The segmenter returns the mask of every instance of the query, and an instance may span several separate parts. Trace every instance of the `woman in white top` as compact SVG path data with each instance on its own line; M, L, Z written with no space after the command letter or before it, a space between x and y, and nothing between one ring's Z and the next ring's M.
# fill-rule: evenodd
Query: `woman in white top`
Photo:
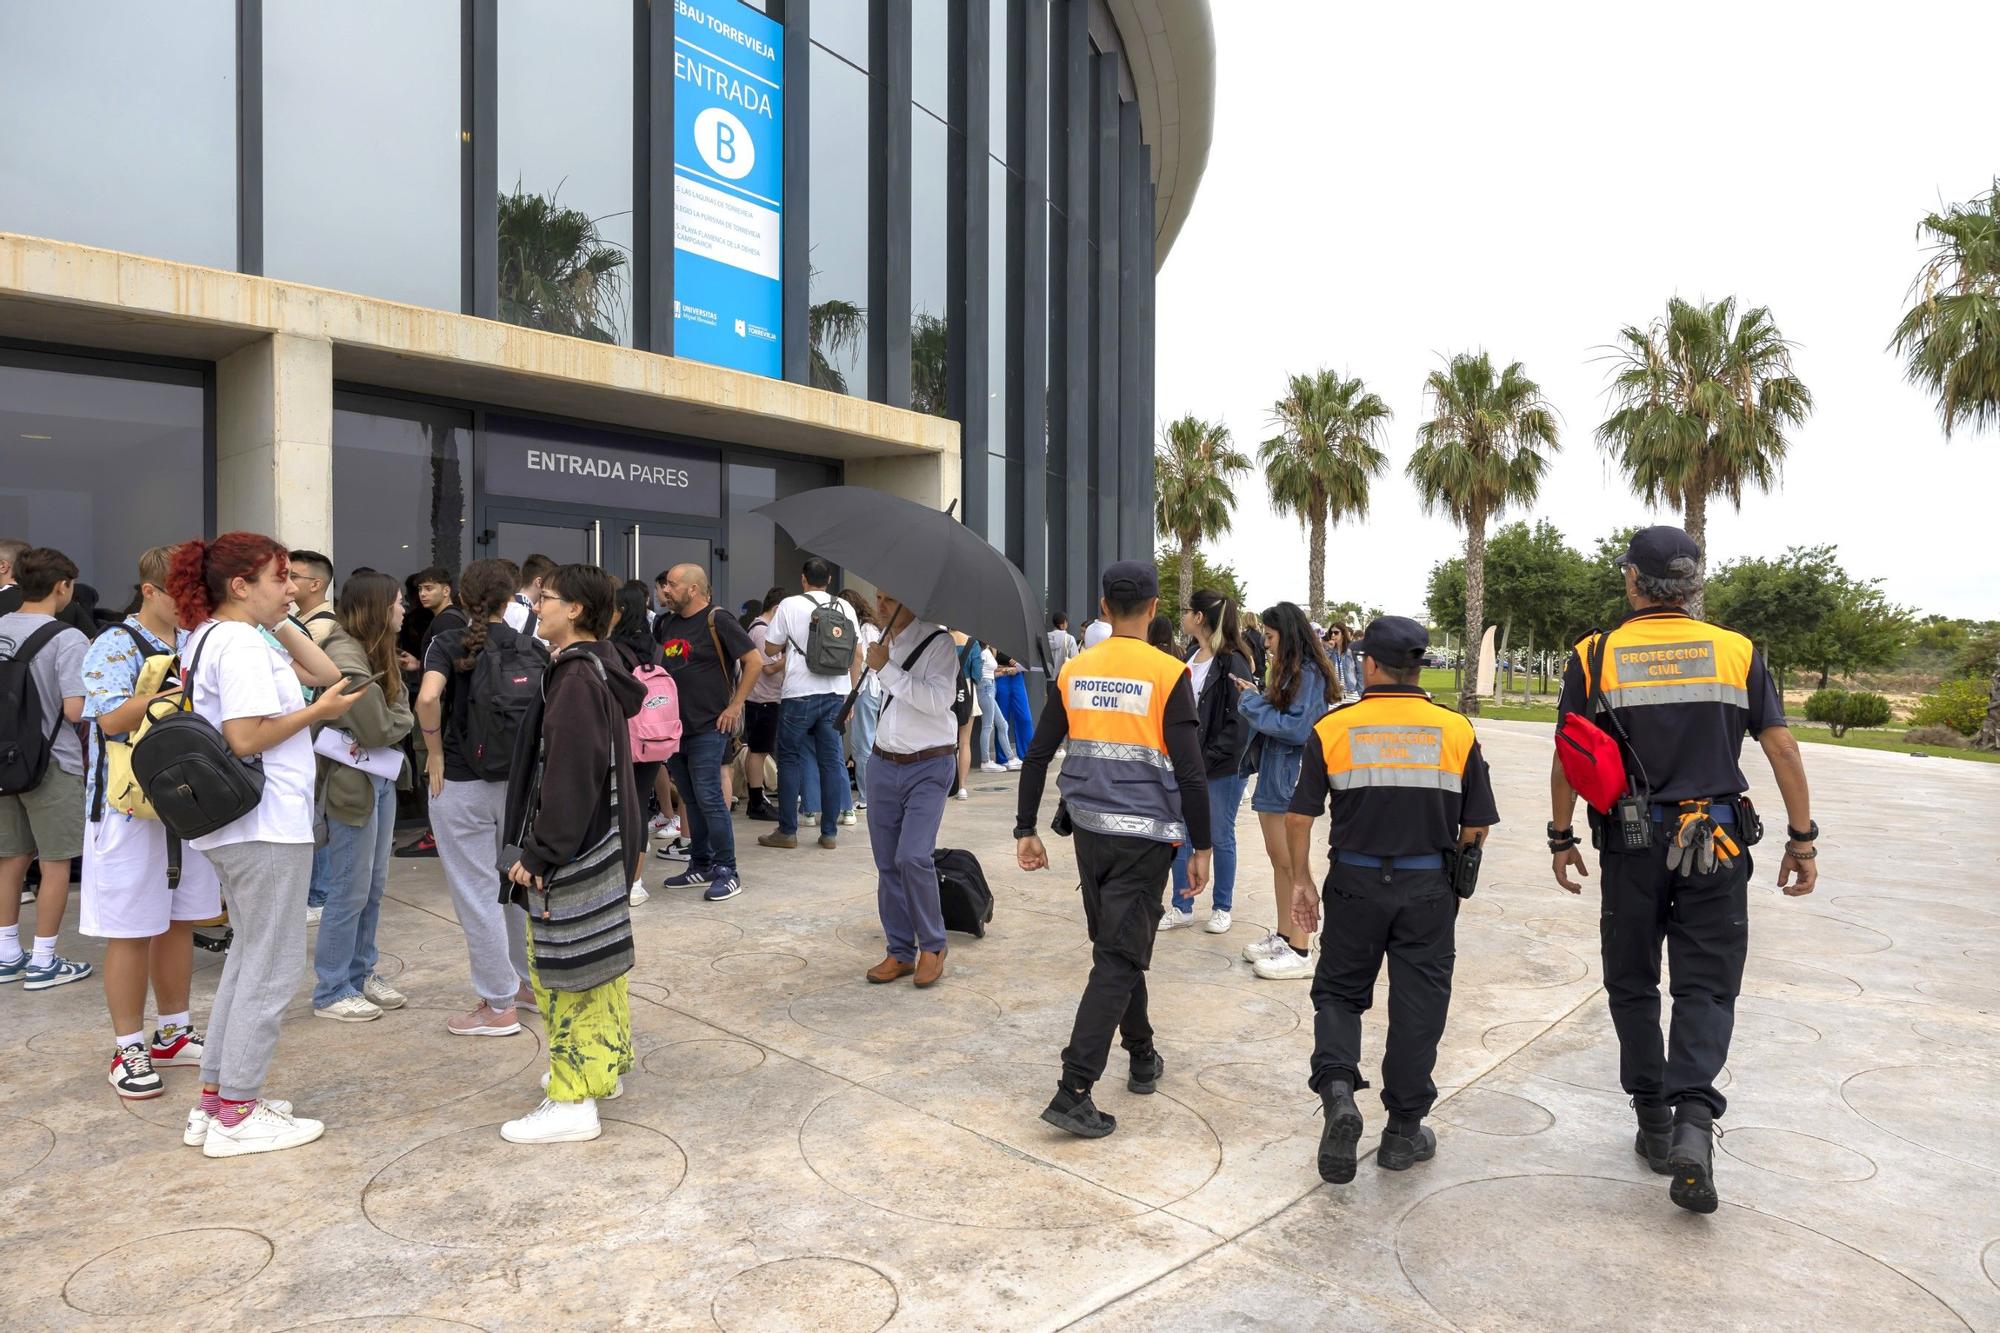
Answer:
M259 805L228 825L188 842L214 865L233 927L231 945L214 1001L202 1063L202 1099L189 1117L186 1142L200 1142L209 1158L293 1148L321 1137L323 1124L290 1115L290 1104L260 1099L274 1053L283 1010L299 988L305 961L305 924L299 909L309 885L314 844L315 759L309 728L344 716L357 699L334 664L287 613L294 598L285 546L264 535L232 531L206 543L193 539L176 549L168 579L181 624L192 631L183 652L184 684L194 712L217 727L236 756L260 761L264 784ZM323 690L313 705L305 704L301 682Z

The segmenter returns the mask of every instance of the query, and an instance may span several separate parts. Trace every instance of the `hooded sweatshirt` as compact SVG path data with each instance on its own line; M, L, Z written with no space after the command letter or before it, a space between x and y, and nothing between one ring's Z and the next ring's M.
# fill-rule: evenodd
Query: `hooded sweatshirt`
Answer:
M645 853L643 795L634 790L627 720L640 710L646 690L627 670L623 654L614 645L593 641L573 645L555 657L545 675L540 705L529 707L509 775L505 835L522 849L522 863L533 875L546 876L596 845L612 828L611 776L617 773L617 815L628 878L636 877ZM538 806L531 814L527 802L538 748L545 751ZM503 880L501 900L528 905L526 893ZM584 657L594 658L604 668L601 674Z

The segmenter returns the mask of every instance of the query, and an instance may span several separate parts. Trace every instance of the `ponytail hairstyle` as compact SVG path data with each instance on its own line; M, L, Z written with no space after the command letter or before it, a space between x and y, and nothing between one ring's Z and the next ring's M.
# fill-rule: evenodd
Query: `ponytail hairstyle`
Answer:
M238 531L225 533L208 542L195 537L174 548L166 588L175 601L180 627L191 630L211 619L217 609L229 601L229 583L236 578L254 580L274 559L281 573L288 568L288 548L266 535Z
M500 558L488 558L475 561L462 572L459 590L460 602L468 620L461 642L462 653L453 664L458 671L470 671L487 642L491 620L503 612L521 585L521 570L512 561Z
M406 692L406 686L398 660L397 634L389 628L393 611L402 593L401 585L393 577L377 572L352 574L341 588L335 609L338 625L362 645L371 668L384 676L382 687L385 697L392 703L401 701Z
M1203 644L1213 656L1219 657L1226 652L1238 653L1246 663L1254 663L1255 658L1250 649L1239 616L1238 607L1233 600L1212 590L1204 588L1195 591L1189 599L1190 607L1200 618L1207 631Z
M1293 603L1281 602L1263 611L1261 616L1264 626L1278 637L1277 649L1268 663L1265 697L1271 705L1281 710L1290 708L1302 684L1304 668L1310 666L1320 673L1326 705L1330 706L1341 700L1340 684L1318 635L1301 609Z

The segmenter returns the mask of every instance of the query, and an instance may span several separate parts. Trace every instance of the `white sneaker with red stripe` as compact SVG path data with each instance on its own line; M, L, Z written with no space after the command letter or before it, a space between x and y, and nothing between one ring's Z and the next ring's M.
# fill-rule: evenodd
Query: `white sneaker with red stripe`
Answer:
M154 1069L152 1060L145 1045L136 1042L119 1049L115 1054L109 1070L108 1080L120 1097L129 1100L145 1100L161 1096L165 1090L163 1081Z
M197 1103L190 1111L184 1132L183 1143L191 1147L204 1147L210 1119L209 1114ZM293 1106L289 1101L280 1099L266 1099L265 1103L283 1114L291 1115Z
M192 1026L170 1025L155 1031L152 1037L150 1054L152 1063L157 1067L199 1067L204 1053L204 1035Z

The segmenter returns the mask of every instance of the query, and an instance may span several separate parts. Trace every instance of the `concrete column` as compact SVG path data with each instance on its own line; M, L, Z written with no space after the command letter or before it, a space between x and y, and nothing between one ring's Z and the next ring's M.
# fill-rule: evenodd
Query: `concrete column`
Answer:
M217 531L246 530L268 534L292 548L311 548L339 558L333 550L332 475L332 360L329 340L280 333L271 335L217 363Z
M961 450L954 448L940 453L846 460L843 479L844 484L871 487L940 510L962 500ZM962 502L957 516L963 519Z

